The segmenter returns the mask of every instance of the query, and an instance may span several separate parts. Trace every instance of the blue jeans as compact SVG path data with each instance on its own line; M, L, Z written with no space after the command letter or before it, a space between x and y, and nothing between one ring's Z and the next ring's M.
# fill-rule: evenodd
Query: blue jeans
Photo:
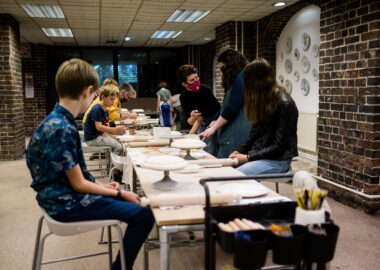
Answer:
M169 127L171 126L170 119L170 105L161 105L161 110L163 121L163 126L165 127Z
M251 161L244 164L237 168L237 170L238 170L246 175L264 174L279 173L283 173L288 171L290 167L291 159L287 160L261 160Z
M142 207L139 205L123 201L119 201L108 197L101 197L89 205L84 207L81 206L75 209L52 216L55 219L62 222L69 222L93 220L108 219L115 219L120 220L128 224L123 240L126 262L126 266L128 270L133 268L133 265L137 255L142 245L146 239L152 228L154 223L154 218L151 209L147 207ZM112 266L112 270L121 269L120 255L119 253L116 259Z

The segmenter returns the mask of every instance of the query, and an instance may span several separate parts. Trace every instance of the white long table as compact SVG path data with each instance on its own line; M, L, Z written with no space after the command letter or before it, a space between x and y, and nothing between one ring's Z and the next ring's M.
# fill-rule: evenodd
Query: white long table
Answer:
M141 162L141 158L162 155L162 154L150 148L129 148L127 156L127 165L124 171L124 181L131 182L136 182L136 178L138 178L145 196L149 197L161 194L177 194L180 196L184 194L198 194L205 195L203 187L199 184L199 180L203 178L214 177L239 176L244 176L241 172L231 167L205 168L201 168L198 173L184 174L173 171L169 173L172 179L182 183L183 185L180 189L167 191L152 189L151 184L162 179L163 172L144 168L137 166ZM156 207L152 209L159 232L160 254L160 270L166 270L170 269L170 247L171 235L181 231L196 231L204 229L204 215L203 204L198 206L186 207L160 208ZM267 199L270 197L277 197L281 196L270 189L267 194L261 198ZM214 182L209 184L210 191L213 192L221 183ZM145 264L145 269L149 268L147 259L148 249L144 251ZM255 180L251 181L258 184ZM211 156L207 154L208 159ZM223 182L224 185L229 182ZM133 188L135 191L135 183Z

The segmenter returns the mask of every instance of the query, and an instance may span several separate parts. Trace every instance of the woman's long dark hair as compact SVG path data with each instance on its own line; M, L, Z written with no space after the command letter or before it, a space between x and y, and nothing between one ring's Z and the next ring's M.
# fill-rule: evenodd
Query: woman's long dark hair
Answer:
M220 54L216 62L220 62L225 64L225 67L221 69L223 75L222 80L222 84L225 91L227 91L232 85L235 79L239 73L243 70L247 63L247 61L244 55L237 51L232 49L227 49Z
M280 93L288 97L288 99L292 100L282 87L277 84L273 70L269 63L264 58L258 58L247 65L244 70L242 77L244 87L245 105L245 114L248 121L255 124L269 121L276 109L279 101L278 94Z

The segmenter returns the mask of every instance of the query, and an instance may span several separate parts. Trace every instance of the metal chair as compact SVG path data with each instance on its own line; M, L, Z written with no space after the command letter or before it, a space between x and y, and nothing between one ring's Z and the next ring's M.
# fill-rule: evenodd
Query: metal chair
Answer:
M89 153L93 153L91 154L97 155L98 160L98 164L94 166L98 167L96 169L92 168L94 165L86 159L86 164L90 172L91 171L100 171L100 176L95 176L95 178L102 178L108 176L105 174L104 176L103 173L104 171L108 171L111 166L111 161L110 157L111 147L107 146L88 146L84 141L84 131L79 130L79 135L80 135L82 142L82 149L84 154ZM106 155L105 156L106 162L105 169L103 166L102 158L102 154Z
M109 254L110 268L112 264L112 250L111 231L111 226L117 230L120 250L120 256L122 269L126 270L123 241L123 235L120 226L120 220L97 220L91 221L69 222L58 222L52 218L41 208L43 214L40 218L38 224L32 269L37 270L41 270L41 265L71 260L100 255ZM52 234L60 236L69 236L78 234L102 228L106 226L108 227L108 235L109 239L108 244L108 252L101 252L77 256L61 258L44 262L42 261L43 255L44 244L47 237ZM46 223L49 231L41 237L41 234L43 219Z
M292 180L294 175L291 166L288 171L284 173L269 174L255 175L255 178L253 178L259 182L264 181L271 182L275 182L276 188L276 192L279 193L279 183L286 183ZM274 177L274 179L273 176L278 176L279 178Z

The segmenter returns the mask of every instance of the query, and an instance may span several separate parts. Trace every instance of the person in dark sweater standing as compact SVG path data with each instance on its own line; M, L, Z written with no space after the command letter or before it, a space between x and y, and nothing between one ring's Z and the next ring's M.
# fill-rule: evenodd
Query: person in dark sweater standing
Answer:
M247 139L250 130L250 126L244 114L244 98L242 78L242 72L247 63L247 61L243 54L233 49L227 49L220 54L217 60L218 65L222 72L222 84L225 91L222 107L219 114L215 117L215 121L212 121L207 129L199 135L203 139L209 139L206 151L218 158L226 158L240 145Z
M297 146L297 132L298 110L292 98L276 82L273 71L269 63L265 59L261 58L248 64L243 73L243 79L245 99L245 114L248 120L252 125L248 139L229 156L232 158L237 158L240 166L237 169L247 175L288 172L292 158L298 155Z
M192 65L182 65L177 72L177 79L184 89L180 96L180 100L183 112L188 122L192 127L189 133L194 134L201 132L210 124L215 114L219 111L220 107L219 103L211 91L207 86L200 84L200 80L198 76L198 70Z

